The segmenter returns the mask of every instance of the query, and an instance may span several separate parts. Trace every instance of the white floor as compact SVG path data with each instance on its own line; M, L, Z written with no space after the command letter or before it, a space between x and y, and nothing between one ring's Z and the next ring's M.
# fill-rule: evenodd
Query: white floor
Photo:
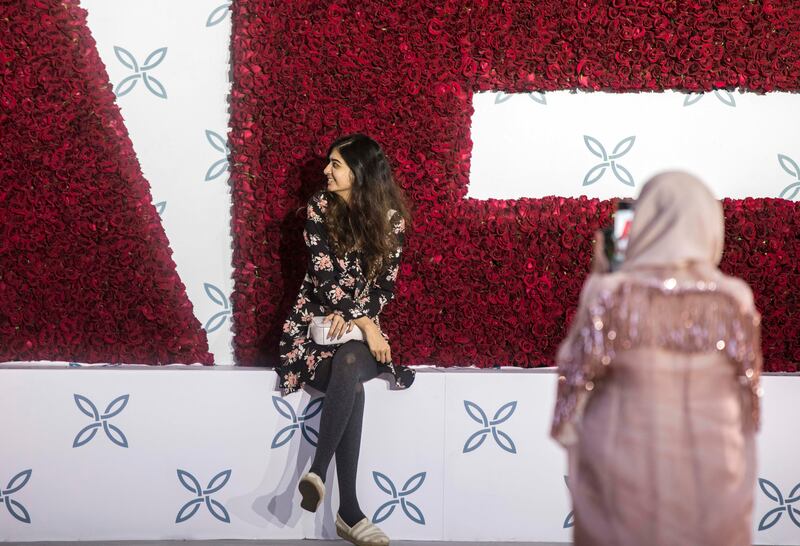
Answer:
M189 546L302 546L338 546L348 543L343 540L187 540L128 540L119 542L103 542L103 546L167 546L171 544L179 544ZM406 540L392 541L392 546L528 546L562 546L570 543L564 542L441 542ZM71 546L99 544L98 542L7 542L3 544L17 544L21 546Z

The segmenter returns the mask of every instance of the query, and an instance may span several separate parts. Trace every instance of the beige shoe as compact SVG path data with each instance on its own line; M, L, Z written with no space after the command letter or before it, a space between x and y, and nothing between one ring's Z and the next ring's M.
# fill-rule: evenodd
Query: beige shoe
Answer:
M312 512L316 512L324 497L325 493L325 487L323 482L319 476L312 472L307 472L301 479L298 485L298 489L302 496L301 507L306 510Z
M337 513L335 522L337 533L340 537L351 542L357 546L388 546L390 543L389 537L379 528L370 522L366 517L351 527L346 524Z

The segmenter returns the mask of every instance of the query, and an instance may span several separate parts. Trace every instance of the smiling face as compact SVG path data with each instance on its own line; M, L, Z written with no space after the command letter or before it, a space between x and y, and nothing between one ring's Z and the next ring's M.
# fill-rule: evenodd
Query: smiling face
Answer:
M349 202L354 178L353 172L343 159L338 149L333 149L330 154L328 163L324 170L324 173L327 179L327 190L338 194L345 202Z

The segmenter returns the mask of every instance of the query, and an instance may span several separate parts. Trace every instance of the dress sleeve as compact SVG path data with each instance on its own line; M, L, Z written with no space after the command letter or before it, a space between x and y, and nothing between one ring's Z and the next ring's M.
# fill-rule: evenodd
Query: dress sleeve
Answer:
M378 316L386 305L394 298L394 293L405 236L405 221L398 212L391 219L393 232L396 236L397 246L388 259L387 266L382 273L374 279L364 300L360 301L365 314L371 318Z
M577 434L574 423L576 415L579 417L586 400L586 394L593 389L594 383L604 371L605 366L597 365L602 356L593 350L587 350L592 344L595 332L591 316L593 311L591 302L595 299L601 279L601 275L593 274L587 278L579 298L578 308L573 318L566 337L559 346L556 357L558 372L557 395L552 424L551 436L565 447L577 442Z
M304 235L305 242L309 253L308 271L312 278L316 288L316 292L324 305L341 314L345 320L352 320L364 316L365 313L361 307L338 283L335 265L337 259L330 245L327 230L324 223L323 210L326 206L324 194L319 193L312 197L307 206L307 217Z

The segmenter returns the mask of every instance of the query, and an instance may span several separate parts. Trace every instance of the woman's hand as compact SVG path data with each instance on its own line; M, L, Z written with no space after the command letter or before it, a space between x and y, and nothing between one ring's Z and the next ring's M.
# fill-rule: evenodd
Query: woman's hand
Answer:
M598 273L602 274L611 272L611 265L609 262L605 252L605 234L600 230L594 232L594 240L592 266L592 273Z
M388 342L377 328L367 332L366 336L366 340L370 350L373 355L378 362L384 364L391 362L391 350Z
M391 352L390 345L377 326L372 320L367 317L362 317L354 321L363 332L368 346L375 359L380 363L385 364L391 362Z
M346 333L348 333L352 330L353 326L352 322L347 321L340 315L336 313L331 313L325 317L325 320L332 324L328 335L328 339L339 339Z

